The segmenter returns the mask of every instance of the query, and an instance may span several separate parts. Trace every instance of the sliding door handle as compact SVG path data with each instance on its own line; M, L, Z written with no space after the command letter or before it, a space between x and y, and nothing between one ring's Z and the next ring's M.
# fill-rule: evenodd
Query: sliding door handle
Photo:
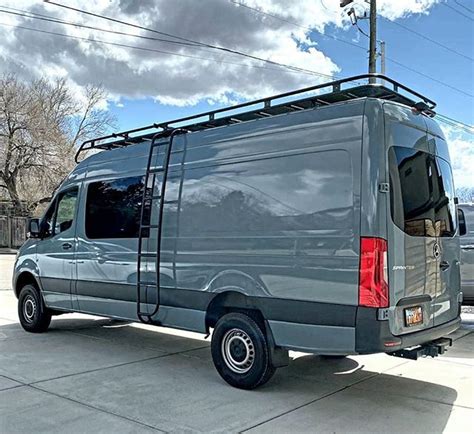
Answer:
M67 243L63 243L62 246L63 250L68 250L72 249L73 245L71 243L65 242Z

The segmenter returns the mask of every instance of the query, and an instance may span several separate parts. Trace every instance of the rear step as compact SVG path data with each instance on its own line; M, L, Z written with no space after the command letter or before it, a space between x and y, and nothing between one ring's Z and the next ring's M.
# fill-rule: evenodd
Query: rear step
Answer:
M441 338L436 340L420 345L399 350L393 352L387 353L392 356L399 357L412 360L416 360L420 357L425 357L430 356L434 358L438 356L444 354L448 347L452 346L452 338Z

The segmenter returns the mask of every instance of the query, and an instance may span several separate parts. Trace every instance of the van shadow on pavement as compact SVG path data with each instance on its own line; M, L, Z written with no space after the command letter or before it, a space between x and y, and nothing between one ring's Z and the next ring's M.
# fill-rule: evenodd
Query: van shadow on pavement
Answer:
M24 405L24 400L38 393L55 397L55 407L59 397L71 401L142 424L164 430L241 431L254 427L258 430L295 432L311 430L354 431L361 430L403 432L423 431L442 432L453 413L453 405L458 399L458 392L450 387L403 376L397 370L418 363L429 363L436 368L449 364L429 361L410 362L384 355L361 356L338 359L328 359L317 356L292 353L293 359L288 367L279 369L273 379L263 387L254 391L245 391L231 388L218 375L213 366L208 343L198 334L155 328L106 319L72 318L65 315L53 320L50 331L42 335L27 334L17 323L0 327L0 376L14 383L0 392L0 419L16 432L28 427L16 410ZM45 406L31 408L29 417L44 422L43 430L52 430L51 422L41 416ZM75 427L74 411L62 413L62 430Z

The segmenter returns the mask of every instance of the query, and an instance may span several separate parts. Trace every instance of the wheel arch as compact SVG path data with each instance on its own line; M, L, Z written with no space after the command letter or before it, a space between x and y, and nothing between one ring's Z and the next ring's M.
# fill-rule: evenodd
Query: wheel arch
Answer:
M22 271L18 276L16 279L14 287L14 292L17 299L19 298L20 291L25 285L29 284L33 285L39 290L40 290L40 286L38 281L34 275L29 271Z
M207 330L214 327L219 319L224 315L231 312L239 312L248 314L250 316L262 326L265 327L265 319L257 303L254 299L237 290L229 290L217 293L207 307L205 321Z

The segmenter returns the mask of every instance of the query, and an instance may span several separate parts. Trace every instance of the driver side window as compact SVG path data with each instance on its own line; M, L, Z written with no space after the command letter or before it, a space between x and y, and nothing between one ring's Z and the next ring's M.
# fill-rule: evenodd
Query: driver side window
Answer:
M48 237L52 235L53 224L56 207L57 200L55 198L47 210L44 216L41 221L41 225L40 229L43 237Z
M65 231L71 227L73 223L78 193L78 187L61 193L56 197L44 216L41 223L41 230L45 237L53 236Z
M73 222L75 211L78 192L78 188L76 188L61 194L58 199L57 213L56 214L54 232L55 235L65 231L71 227Z

